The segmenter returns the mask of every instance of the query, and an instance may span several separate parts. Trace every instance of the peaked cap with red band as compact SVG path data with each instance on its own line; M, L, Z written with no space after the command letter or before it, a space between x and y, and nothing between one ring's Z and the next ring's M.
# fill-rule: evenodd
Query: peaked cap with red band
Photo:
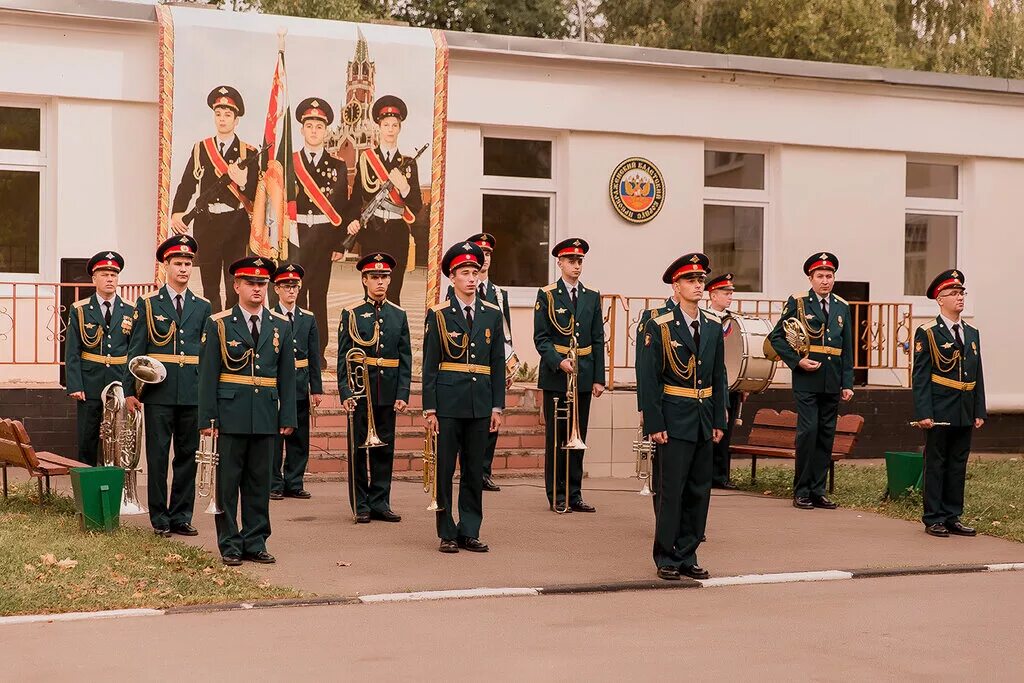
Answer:
M272 279L275 284L283 284L291 282L300 282L304 276L304 270L302 266L296 263L283 262L279 264L274 272Z
M587 254L589 250L589 245L585 240L578 238L569 238L559 242L553 247L551 252L554 257L569 256L583 256Z
M706 275L711 273L710 263L708 258L705 254L698 252L693 252L684 255L675 260L665 271L662 278L664 283L670 284L681 277L691 274Z
M731 291L735 291L734 278L734 273L725 273L708 281L704 290L709 292L715 290L722 289Z
M817 269L829 269L834 272L839 270L839 258L830 252L823 251L812 255L804 262L804 273L809 276Z
M235 277L243 278L255 282L267 282L274 267L273 262L267 259L260 257L247 257L234 261L228 271Z
M363 256L356 265L357 270L362 273L377 273L390 274L397 264L397 260L389 254L382 252L374 252Z
M936 299L942 291L949 289L964 289L964 284L966 279L961 270L951 269L943 272L936 276L928 287L926 294L929 299Z
M311 97L305 99L300 102L296 109L296 118L301 124L308 119L318 119L324 121L325 125L331 125L334 119L334 114L330 105L322 98Z
M211 109L215 109L219 107L225 107L233 110L237 116L242 117L245 111L243 99L237 89L226 85L221 85L213 89L209 94L207 100L208 105Z
M496 245L496 239L492 234L484 232L476 234L468 238L468 240L474 243L483 250L488 251L493 251Z
M178 256L194 258L198 251L198 244L194 237L190 235L176 235L167 239L160 244L156 251L156 261L163 262L174 256Z
M393 95L385 95L376 100L372 108L372 117L375 123L379 123L383 119L390 116L397 117L401 122L406 119L408 111L405 102L399 98Z
M484 254L482 249L474 243L468 241L456 244L449 248L442 259L442 272L446 277L450 277L452 273L461 267L469 265L478 269L482 267L484 260Z
M105 269L120 273L124 266L124 260L122 256L116 252L112 251L105 251L96 254L87 262L87 273L91 276L95 271Z

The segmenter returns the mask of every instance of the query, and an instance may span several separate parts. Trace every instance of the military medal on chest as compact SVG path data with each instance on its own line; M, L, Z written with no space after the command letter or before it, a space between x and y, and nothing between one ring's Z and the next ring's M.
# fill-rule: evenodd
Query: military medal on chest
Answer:
M275 327L274 330L273 344L275 353L279 353L280 345L280 337L278 328Z

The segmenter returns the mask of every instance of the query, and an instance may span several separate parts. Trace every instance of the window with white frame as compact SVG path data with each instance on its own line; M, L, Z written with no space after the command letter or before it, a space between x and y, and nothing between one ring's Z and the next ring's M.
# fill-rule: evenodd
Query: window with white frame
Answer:
M962 204L960 186L960 167L954 164L907 161L906 168L905 255L904 278L904 295L923 296L932 276L946 269L958 267L959 228L962 216Z
M704 252L708 255L714 274L734 272L736 289L742 292L763 292L763 267L765 218L769 202L768 178L766 170L766 153L743 151L716 146L705 149L704 168Z
M491 266L488 278L504 287L541 287L549 281L549 243L553 233L556 189L554 178L554 143L552 139L525 136L519 137L503 133L483 136L482 230L495 235L497 256Z
M40 267L40 233L42 188L46 165L43 143L43 122L42 109L37 106L21 106L0 102L0 274L38 274Z

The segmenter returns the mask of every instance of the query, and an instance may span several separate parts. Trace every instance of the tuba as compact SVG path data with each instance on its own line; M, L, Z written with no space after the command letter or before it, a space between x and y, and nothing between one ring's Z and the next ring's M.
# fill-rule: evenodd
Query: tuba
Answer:
M558 514L564 514L570 510L569 493L569 474L570 452L574 450L583 450L587 448L580 434L578 381L579 377L578 358L578 341L574 334L570 334L567 358L571 363L573 368L567 379L567 387L564 405L560 405L560 400L556 397L554 401L554 412L553 449L555 453L553 464L553 477L554 485L557 489L558 451L564 451L565 495L564 507L559 507L557 503L557 495L553 496L551 509ZM566 436L564 443L558 445L558 422L564 423Z
M211 501L204 513L217 515L223 512L218 503L217 488L217 470L219 462L219 455L217 445L217 436L215 430L215 421L211 420L210 427L212 433L208 436L200 433L199 442L199 448L196 453L197 473L197 482L196 486L197 494L200 498L210 497Z
M643 433L643 426L641 422L637 429L637 436L633 443L633 451L636 455L636 478L642 482L642 488L638 493L643 496L647 496L651 495L651 489L650 484L653 466L652 457L655 449L655 445L649 437L645 437Z
M423 454L423 491L431 495L430 503L426 509L433 512L443 510L437 504L437 436L429 426L426 427Z

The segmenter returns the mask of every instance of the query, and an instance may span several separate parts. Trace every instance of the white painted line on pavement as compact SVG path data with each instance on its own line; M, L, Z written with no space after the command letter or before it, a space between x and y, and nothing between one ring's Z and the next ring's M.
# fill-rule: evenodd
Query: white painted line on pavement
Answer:
M1024 563L1002 563L1000 564L990 564L986 565L986 569L991 572L1006 571L1017 571L1024 570Z
M510 587L506 588L484 588L445 590L400 593L374 594L359 597L362 603L401 602L463 598L492 597L525 596L534 596L539 594L538 590L533 588L521 588Z
M784 573L743 575L699 580L703 587L714 587L738 585L749 585L806 582L829 581L852 579L854 575L850 572L835 570L826 570L824 571L792 572Z
M0 617L0 626L7 625L64 621L92 620L128 617L154 616L164 614L163 610L143 608L128 609L88 612L76 612L57 614L42 614Z

